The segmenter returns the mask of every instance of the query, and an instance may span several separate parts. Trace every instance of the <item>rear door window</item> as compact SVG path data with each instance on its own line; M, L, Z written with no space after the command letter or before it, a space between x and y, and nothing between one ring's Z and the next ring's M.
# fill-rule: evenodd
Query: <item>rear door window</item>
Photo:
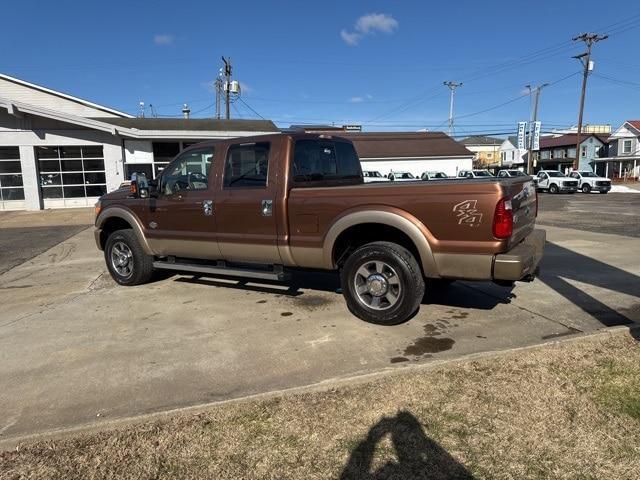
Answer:
M234 145L229 148L225 164L224 183L224 188L263 188L267 186L270 145L267 141L258 143Z
M293 181L295 186L318 186L336 184L353 184L362 182L360 162L352 144L344 141L320 140L296 140L292 170Z

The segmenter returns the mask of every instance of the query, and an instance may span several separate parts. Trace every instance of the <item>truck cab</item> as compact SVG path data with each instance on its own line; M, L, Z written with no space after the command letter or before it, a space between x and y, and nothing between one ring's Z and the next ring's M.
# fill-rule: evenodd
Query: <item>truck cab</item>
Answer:
M578 181L572 178L568 177L563 173L557 170L540 170L536 177L536 183L538 190L547 191L553 194L566 192L567 193L575 193L578 189Z
M601 177L592 171L572 171L569 176L578 181L578 188L584 193L598 192L604 194L608 193L611 189L611 180L605 177Z

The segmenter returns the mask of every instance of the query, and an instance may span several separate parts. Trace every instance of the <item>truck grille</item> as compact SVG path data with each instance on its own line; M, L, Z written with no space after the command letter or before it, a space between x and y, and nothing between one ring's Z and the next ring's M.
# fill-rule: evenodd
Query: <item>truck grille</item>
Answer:
M576 181L564 181L563 184L566 187L576 187L578 186L578 182Z
M611 184L611 182L609 181L596 181L596 185L599 186L610 186Z

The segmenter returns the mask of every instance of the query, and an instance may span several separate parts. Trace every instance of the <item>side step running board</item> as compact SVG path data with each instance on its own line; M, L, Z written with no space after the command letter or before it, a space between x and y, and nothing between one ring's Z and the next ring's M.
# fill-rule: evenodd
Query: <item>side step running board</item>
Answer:
M284 272L282 266L276 265L273 270L257 270L229 267L220 262L219 266L173 262L153 261L154 268L216 275L222 275L236 277L252 278L265 280L280 281L285 281L289 279L290 275Z

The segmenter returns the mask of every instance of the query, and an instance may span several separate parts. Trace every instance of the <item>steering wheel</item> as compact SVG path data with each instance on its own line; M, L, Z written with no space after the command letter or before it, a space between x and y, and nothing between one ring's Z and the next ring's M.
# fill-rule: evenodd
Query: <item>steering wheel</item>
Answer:
M201 183L207 185L207 176L201 173L197 172L190 172L188 175L188 188L191 189L195 189L199 188L195 185L196 182Z

